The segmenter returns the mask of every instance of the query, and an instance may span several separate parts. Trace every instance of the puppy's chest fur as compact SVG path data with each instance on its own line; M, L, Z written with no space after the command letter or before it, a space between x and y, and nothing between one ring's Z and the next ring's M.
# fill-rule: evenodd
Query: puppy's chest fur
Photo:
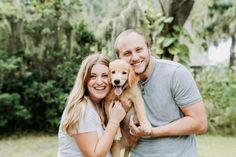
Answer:
M136 102L137 104L137 101L134 101L137 99L138 95L137 93L139 93L141 97L141 93L139 90L138 86L134 86L131 88L129 88L123 91L121 95L118 97L115 95L114 88L110 91L105 100L106 107L105 105L106 114L108 115L108 109L111 102L115 100L123 101L127 100L131 101L131 106L129 110L121 123L120 128L121 126L121 133L123 137L121 141L120 142L122 146L123 148L124 146L126 151L130 149L131 147L135 146L138 142L138 138L134 136L130 135L129 130L129 126L130 116L134 114L135 114L134 103ZM137 122L138 121L136 115L135 118L135 122Z

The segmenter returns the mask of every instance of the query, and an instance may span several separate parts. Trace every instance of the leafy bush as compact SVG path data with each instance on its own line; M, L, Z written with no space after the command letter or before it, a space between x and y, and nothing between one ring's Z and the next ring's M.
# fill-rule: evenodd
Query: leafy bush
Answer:
M10 131L12 130L8 130L5 126L9 126L11 128L18 130L17 126L21 125L22 122L31 118L31 115L29 111L24 105L20 104L20 95L16 93L8 94L10 93L4 93L0 95L0 122L1 132L4 131Z
M220 66L216 66L208 68L202 71L203 72L197 75L202 77L198 79L198 84L199 86L204 99L206 108L207 108L208 114L209 131L212 133L216 134L235 135L236 133L236 74L225 67L221 65Z
M80 13L79 6L79 1L75 1L65 4L65 1L53 1L35 2L24 4L25 9L23 10L14 4L10 5L6 3L0 5L0 34L4 34L6 29L1 29L6 26L10 28L9 36L5 38L0 37L2 42L0 42L0 100L0 134L8 134L17 131L37 131L56 132L58 128L61 115L65 105L66 98L71 89L83 58L97 49L100 45L100 41L95 37L94 32L89 30ZM5 7L11 7L11 12L3 8ZM7 25L1 25L2 22L7 23Z

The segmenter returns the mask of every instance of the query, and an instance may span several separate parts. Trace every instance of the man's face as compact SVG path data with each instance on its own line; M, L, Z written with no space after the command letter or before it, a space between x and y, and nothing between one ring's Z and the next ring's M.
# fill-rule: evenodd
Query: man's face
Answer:
M140 35L134 32L133 32L126 35L121 36L117 43L117 48L119 51L118 57L127 61L133 67L136 74L143 74L146 70L148 66L150 59L150 53L148 49L144 39L143 36Z

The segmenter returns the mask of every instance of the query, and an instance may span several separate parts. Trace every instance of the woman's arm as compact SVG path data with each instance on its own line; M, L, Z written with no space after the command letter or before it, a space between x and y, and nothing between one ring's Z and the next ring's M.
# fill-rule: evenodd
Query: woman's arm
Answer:
M109 151L112 145L113 141L114 138L118 129L119 125L109 121L107 126L102 137L99 140L97 133L98 132L90 132L74 135L74 137L83 155L87 157L104 157Z
M109 110L110 118L105 130L101 138L99 138L97 132L88 132L74 135L74 137L83 155L87 157L103 157L110 151L114 138L119 127L119 125L120 121L124 118L125 114L125 112L120 102L115 102L115 104L113 108L111 103Z

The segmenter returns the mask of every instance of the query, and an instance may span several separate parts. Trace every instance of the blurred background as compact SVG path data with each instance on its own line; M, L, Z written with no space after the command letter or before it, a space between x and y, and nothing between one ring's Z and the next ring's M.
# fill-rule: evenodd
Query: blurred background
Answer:
M113 43L116 36L122 31L131 28L141 29L150 40L152 54L157 58L172 60L179 62L189 68L197 82L205 103L208 113L209 131L203 136L196 137L199 143L199 157L211 157L223 156L232 157L236 156L236 57L236 0L230 0L103 0L0 0L0 153L0 157L31 156L56 156L57 142L56 136L62 112L65 106L65 102L73 83L83 58L92 52L101 52L113 58Z

